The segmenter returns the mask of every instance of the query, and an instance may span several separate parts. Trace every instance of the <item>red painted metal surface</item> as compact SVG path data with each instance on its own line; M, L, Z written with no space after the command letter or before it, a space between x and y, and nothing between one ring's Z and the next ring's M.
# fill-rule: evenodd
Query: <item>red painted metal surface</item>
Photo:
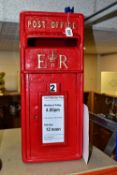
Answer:
M117 167L113 167L111 168L106 168L101 170L97 170L92 172L83 173L80 175L117 175ZM78 174L77 173L77 175L78 175Z
M83 104L83 41L84 37L83 30L83 16L80 14L75 14L36 12L23 12L20 16L20 44L21 66L21 101L22 135L22 155L24 162L35 162L56 161L63 160L80 159L82 156L82 126ZM57 109L57 114L62 114L58 117L64 119L56 120L60 122L60 128L47 128L43 125L59 125L55 120L56 117L54 113ZM52 114L51 124L43 116L47 115L49 110ZM51 105L51 102L54 107L58 105L63 107L55 108L44 108L45 106ZM47 144L45 140L47 133L52 133L54 130L53 138L50 138L51 134L47 138ZM60 102L56 101L52 102L51 98L62 99ZM42 99L49 99L48 105ZM54 136L61 134L61 138L54 138ZM45 113L42 111L46 109ZM59 134L57 135L57 130ZM54 89L52 89L54 85Z

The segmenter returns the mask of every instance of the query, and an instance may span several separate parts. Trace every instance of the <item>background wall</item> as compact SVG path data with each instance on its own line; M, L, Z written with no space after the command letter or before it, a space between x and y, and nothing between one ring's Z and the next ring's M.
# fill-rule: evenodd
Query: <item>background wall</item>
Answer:
M6 90L17 90L18 88L18 81L19 65L20 65L19 62L19 52L6 52L6 51L4 52L0 51L0 72L5 72L6 76L5 74L5 86Z
M97 58L97 91L100 92L101 92L101 72L117 72L117 54L111 54L109 55L103 55L105 56L98 55Z
M101 72L114 72L115 75L117 71L117 54L99 55L95 55L87 54L86 56L85 54L84 65L84 90L87 91L93 91L101 93ZM113 96L115 93L116 92L112 92Z
M84 90L87 91L97 91L97 55L91 54L85 54L84 61Z
M7 90L17 90L18 88L19 75L18 75L20 67L19 52L0 52L0 72L2 72L2 71L6 73L5 78L5 86ZM84 87L85 91L94 91L96 89L97 85L97 59L96 55L92 55L88 54L89 55L85 55L84 60Z
M101 72L117 72L117 54L101 56L102 55L86 54L85 53L84 60L84 90L87 91L92 91L101 92ZM20 63L19 56L19 52L2 52L1 50L0 55L0 72L2 72L2 71L6 73L5 78L5 86L7 90L18 90L19 76Z

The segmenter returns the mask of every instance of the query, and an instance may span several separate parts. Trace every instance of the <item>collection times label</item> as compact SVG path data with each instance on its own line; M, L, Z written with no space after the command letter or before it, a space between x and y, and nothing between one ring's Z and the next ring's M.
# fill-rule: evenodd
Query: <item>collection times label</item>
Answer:
M57 143L64 142L64 96L62 95L56 95L52 96L43 96L42 99L42 143Z

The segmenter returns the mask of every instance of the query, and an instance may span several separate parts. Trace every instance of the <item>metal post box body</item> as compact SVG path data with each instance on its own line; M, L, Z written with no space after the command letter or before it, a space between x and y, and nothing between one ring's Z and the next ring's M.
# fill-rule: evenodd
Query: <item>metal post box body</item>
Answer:
M63 160L80 159L82 156L82 126L83 104L83 16L80 14L75 14L36 12L22 12L20 18L20 44L21 66L21 104L22 138L22 157L25 162L35 162L56 161Z

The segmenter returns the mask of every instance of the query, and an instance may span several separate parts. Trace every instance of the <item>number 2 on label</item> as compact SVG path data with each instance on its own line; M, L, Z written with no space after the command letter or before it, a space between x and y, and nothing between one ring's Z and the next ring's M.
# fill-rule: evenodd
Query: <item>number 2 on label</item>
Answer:
M50 84L50 92L56 92L57 91L57 87L56 83L52 83L54 84Z

